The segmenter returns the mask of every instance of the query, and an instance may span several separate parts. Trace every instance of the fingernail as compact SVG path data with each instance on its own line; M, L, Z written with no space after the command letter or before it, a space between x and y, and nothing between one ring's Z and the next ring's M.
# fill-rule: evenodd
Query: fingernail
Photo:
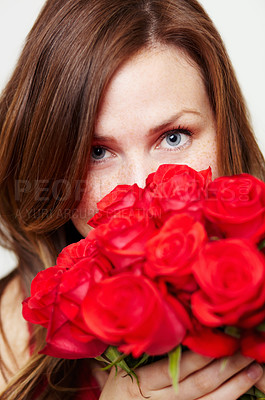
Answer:
M263 370L261 366L259 364L255 363L248 368L247 373L248 377L252 380L255 380L261 377Z

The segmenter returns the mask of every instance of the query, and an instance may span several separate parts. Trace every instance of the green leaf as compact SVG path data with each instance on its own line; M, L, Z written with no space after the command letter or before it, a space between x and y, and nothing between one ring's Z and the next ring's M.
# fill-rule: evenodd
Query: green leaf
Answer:
M119 367L126 371L130 376L133 375L135 375L131 369L124 360L125 357L126 359L126 354L120 353L117 349L117 348L113 346L109 346L105 352L106 357L111 361L110 365L109 365L104 369L107 369L115 365L117 367Z
M261 250L265 247L265 239L261 241L258 245L258 249Z
M252 388L248 390L245 394L241 396L238 400L257 400L257 399L261 400L265 400L265 394L260 391L255 387L253 386Z
M265 394L255 387L255 395L257 399L260 399L265 400Z
M216 241L220 240L220 238L216 236L212 236L211 238L210 236L210 241Z
M180 367L181 353L182 349L180 344L176 349L168 353L169 361L169 373L172 379L172 383L176 393L178 393L178 387L179 377Z
M255 395L255 387L254 386L250 388L246 393L246 395Z
M108 358L111 363L107 367L102 369L104 369L109 368L113 366L115 366L116 370L116 375L118 371L116 367L119 367L124 370L131 379L133 382L134 377L136 381L140 392L142 396L142 394L137 374L129 367L125 360L125 358L128 356L118 351L116 347L110 345L104 353L104 355Z
M110 346L105 350L104 354L112 363L119 359L119 358L124 355L118 351L116 347L112 346Z
M106 358L103 357L103 356L99 356L94 358L97 359L95 360L106 363L107 362Z
M232 326L226 326L224 330L226 334L230 335L231 336L239 339L241 336L239 328Z
M149 355L145 354L144 354L133 367L133 369L135 369L144 364L145 364L145 362L149 359Z
M265 322L261 323L256 329L258 330L256 331L265 332Z

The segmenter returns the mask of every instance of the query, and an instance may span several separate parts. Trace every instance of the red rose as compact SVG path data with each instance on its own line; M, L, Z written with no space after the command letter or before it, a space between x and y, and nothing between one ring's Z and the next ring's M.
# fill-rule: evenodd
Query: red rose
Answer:
M145 257L145 242L155 233L155 227L154 223L148 215L144 212L139 212L141 211L127 209L115 214L111 220L107 224L103 224L97 227L95 231L98 242L102 253L106 255L113 264L116 269L125 268L141 260Z
M87 223L94 228L102 224L106 223L112 218L114 214L125 209L133 209L142 208L139 203L142 203L143 189L139 188L137 184L131 185L119 185L108 194L101 200L97 203L97 207L99 212L92 217Z
M181 176L185 181L187 177L194 178L194 183L198 183L201 187L206 188L212 178L210 166L207 170L202 170L198 172L186 165L174 164L164 164L159 166L156 172L152 173L147 177L146 182L146 186L153 184L158 185L156 184L164 183L170 180L176 176L181 179Z
M180 343L184 336L188 319L186 312L178 302L173 303L167 300L166 296L162 296L153 282L143 276L139 277L131 273L126 272L102 281L92 287L82 305L84 318L89 328L98 337L103 341L113 345L119 346L120 351L133 354L136 358L144 353L151 355L163 354L171 350Z
M206 244L199 257L194 264L193 269L195 277L200 287L200 289L191 296L193 314L206 326L215 327L226 325L231 325L248 328L258 325L265 317L265 258L255 247L252 243L244 240L230 239L226 239L215 242Z
M63 276L62 282L58 289L57 300L54 304L52 314L50 318L46 339L46 345L41 352L50 356L70 359L96 357L103 353L107 346L99 340L93 334L87 327L82 317L80 304L84 299L91 284L91 275L84 269L75 268L66 272Z
M265 233L265 184L253 176L246 174L240 174L242 175L222 177L215 179L208 187L208 197L204 204L204 212L207 219L221 230L225 237L244 238L248 238L256 242L263 238Z
M68 319L74 322L80 310L80 305L90 287L111 275L112 270L112 266L109 262L103 255L100 254L94 258L80 260L72 269L67 271L61 278L60 284L58 288L58 296L57 302L61 310Z
M32 284L31 297L25 300L23 307L23 312L24 318L33 323L41 324L47 328L46 345L41 352L55 357L68 358L94 357L99 355L105 350L106 345L96 338L88 328L83 319L81 311L81 304L91 286L98 282L110 273L112 269L111 264L100 255L95 258L85 258L79 261L69 269L64 263L64 268L53 267L45 270L37 275Z
M77 267L70 270L66 271L62 278L57 294L57 300L53 306L53 311L49 322L46 340L46 345L42 351L42 353L56 357L72 359L85 357L86 358L98 356L104 352L107 346L90 331L84 321L81 311L81 305L89 289L97 280L95 276L97 268L92 260L90 262L91 269L85 260L79 262Z
M56 262L58 267L65 268L69 268L76 264L79 261L85 258L97 257L98 252L98 248L94 230L91 230L86 238L79 241L79 242L71 244L65 247L58 256Z
M189 331L183 341L183 345L188 347L190 350L208 357L212 357L216 358L233 355L237 351L239 347L239 341L235 338L217 329L210 328L202 325L196 320L194 318L193 322L193 329Z
M163 221L173 213L173 215L177 212L188 212L193 214L197 219L201 219L201 202L205 197L205 190L207 185L211 179L211 171L209 167L206 171L197 172L189 167L184 165L161 165L156 172L152 174L147 178L145 192L147 192L146 197L150 196L152 200L149 211L151 215L152 215Z
M48 334L45 347L38 353L45 354L53 357L60 358L70 359L91 358L97 357L104 353L107 347L107 345L102 342L94 337L91 336L91 338L85 342L78 340L77 341L73 335L73 332L69 323L65 322L59 329L53 330L52 334ZM59 310L55 309L54 315L54 319L60 319L62 316Z
M265 332L251 331L247 332L245 332L241 340L241 350L242 354L246 356L254 359L258 362L261 363L265 363Z
M159 233L149 240L146 245L146 249L147 261L145 267L146 274L152 278L163 276L167 280L175 282L175 285L184 290L186 285L190 285L195 280L190 278L192 278L191 263L193 259L197 254L206 241L207 237L205 230L202 224L194 220L191 216L184 214L179 214L172 217L164 224Z
M54 303L56 299L58 287L61 281L62 276L65 270L56 266L55 266L47 269L43 271L40 271L32 281L31 286L31 297L28 297L23 303L22 313L24 318L29 321L35 324L38 324L46 328L47 328L49 323Z

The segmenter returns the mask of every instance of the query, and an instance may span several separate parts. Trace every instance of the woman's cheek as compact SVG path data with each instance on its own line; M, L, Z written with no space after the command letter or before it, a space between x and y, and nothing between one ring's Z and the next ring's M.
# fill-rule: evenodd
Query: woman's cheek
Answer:
M77 208L71 218L72 221L75 227L78 231L83 237L86 237L91 228L87 225L87 222L95 213L89 206L86 202L82 200L82 201ZM91 198L90 197L89 202L91 202Z
M93 217L98 210L97 207L97 203L108 193L117 185L115 183L113 187L113 179L106 179L102 178L91 178L90 183L86 182L84 192L80 202L73 215L71 219L74 225L79 232L85 238L91 229L87 224L88 220Z
M186 164L192 168L198 171L207 169L210 166L212 170L212 179L216 179L219 175L217 165L217 149L216 140L210 139L202 141L195 142L192 149L192 153L189 161L187 160Z

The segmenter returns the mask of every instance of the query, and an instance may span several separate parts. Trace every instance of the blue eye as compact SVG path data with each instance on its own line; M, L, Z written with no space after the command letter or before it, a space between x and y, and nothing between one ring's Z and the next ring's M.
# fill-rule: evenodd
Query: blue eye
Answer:
M100 160L104 158L106 154L106 149L103 149L105 148L99 146L95 146L94 148L93 146L91 153L91 157L95 160Z
M190 143L190 139L192 135L190 131L186 129L179 128L177 129L173 129L167 132L162 135L162 140L160 143L160 147L165 149L166 150L179 150Z
M165 138L167 143L171 146L178 146L180 143L182 138L180 133L176 132L171 132L173 133L169 133Z

